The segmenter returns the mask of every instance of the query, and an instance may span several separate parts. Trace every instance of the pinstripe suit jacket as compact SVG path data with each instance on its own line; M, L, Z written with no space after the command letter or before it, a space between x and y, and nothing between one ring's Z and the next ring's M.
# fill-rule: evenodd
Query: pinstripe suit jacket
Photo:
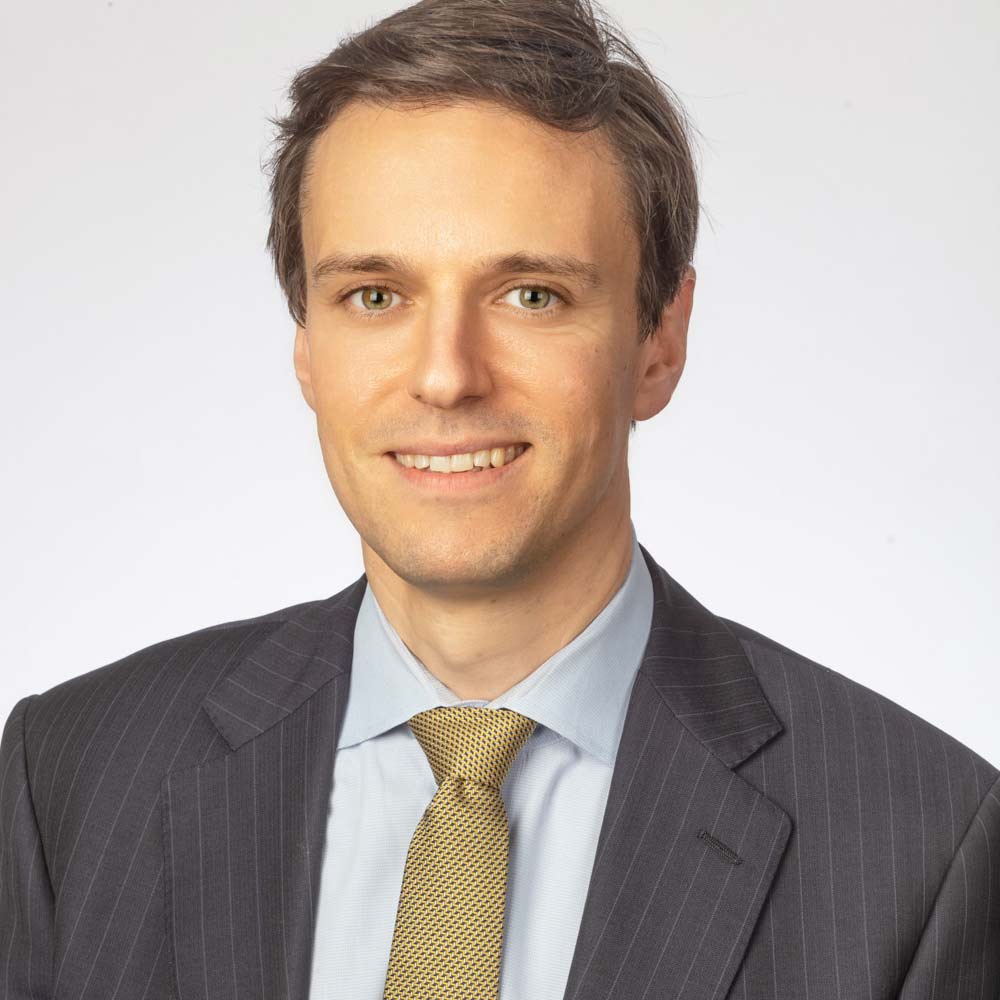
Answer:
M1000 783L996 766L885 697L701 606L641 548L653 579L655 604L649 637L629 703L565 995L566 1000L719 1000L726 998L997 1000L1000 995ZM166 640L18 702L6 721L0 752L0 989L4 998L241 1000L307 999L316 902L336 741L348 690L355 619L366 582L364 575L335 596Z

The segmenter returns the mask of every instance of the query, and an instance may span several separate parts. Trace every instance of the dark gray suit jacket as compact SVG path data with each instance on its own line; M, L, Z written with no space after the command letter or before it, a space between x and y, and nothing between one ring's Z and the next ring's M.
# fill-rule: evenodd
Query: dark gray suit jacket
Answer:
M651 630L631 694L564 1000L754 1000L997 999L1000 994L1000 782L997 768L954 739L881 695L701 606L640 548L652 574L655 601ZM336 742L348 691L354 623L367 579L363 576L335 596L166 640L17 702L5 725L0 760L0 997L72 1000L250 1000L307 999L314 924Z

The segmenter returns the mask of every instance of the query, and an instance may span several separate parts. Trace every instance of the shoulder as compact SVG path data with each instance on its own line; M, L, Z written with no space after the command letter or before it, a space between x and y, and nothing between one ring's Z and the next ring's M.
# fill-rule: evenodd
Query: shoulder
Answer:
M43 769L96 744L118 745L117 740L131 733L151 746L158 740L165 743L194 728L201 704L208 693L257 644L294 615L322 602L318 600L298 603L257 616L214 624L158 641L22 699L11 714L21 713L26 758L36 762L33 770Z
M763 767L785 768L791 773L795 795L808 797L810 786L827 789L845 801L857 799L872 810L896 808L900 816L941 817L951 839L957 839L1000 780L999 768L955 737L881 693L738 622L720 619L739 641L752 666L767 699L785 729L769 747Z
M728 619L721 619L739 640L748 657L769 701L786 727L825 727L827 737L851 737L858 725L877 724L878 731L891 741L910 743L929 752L944 753L965 759L970 767L985 775L992 775L991 783L1000 773L995 766L950 734L885 695L742 624ZM853 720L855 729L842 732L837 728L846 720Z

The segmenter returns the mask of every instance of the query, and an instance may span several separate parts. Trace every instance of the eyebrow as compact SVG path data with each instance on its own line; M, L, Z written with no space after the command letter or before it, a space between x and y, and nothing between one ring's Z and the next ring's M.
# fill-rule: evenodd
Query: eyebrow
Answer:
M483 271L497 273L530 271L557 274L576 280L589 290L601 286L600 272L596 265L572 255L516 252L483 257L474 263ZM323 257L312 269L311 275L314 288L330 275L338 273L360 273L393 271L411 275L418 269L412 259L402 255L378 253L366 254L349 254L334 252Z

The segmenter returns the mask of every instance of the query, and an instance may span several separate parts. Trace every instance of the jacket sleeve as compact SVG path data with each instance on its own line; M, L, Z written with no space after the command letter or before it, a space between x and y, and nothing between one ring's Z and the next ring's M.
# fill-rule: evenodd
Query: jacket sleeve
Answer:
M999 776L981 802L947 870L917 945L898 1000L929 1000L934 997L956 1000L979 1000L983 998L1000 998L1000 780Z
M50 997L53 942L54 901L29 785L24 736L26 714L35 695L29 695L18 702L7 719L0 742L0 1000L45 1000Z

